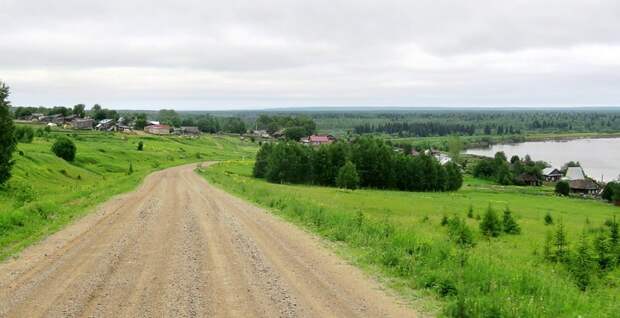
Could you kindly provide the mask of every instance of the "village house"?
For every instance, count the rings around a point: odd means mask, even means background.
[[[96,129],[102,131],[111,131],[116,130],[116,128],[115,123],[113,119],[103,119],[96,125]]]
[[[585,173],[581,167],[568,167],[565,177],[562,179],[568,181],[571,193],[587,194],[591,195],[595,195],[599,192],[599,187],[597,183],[590,179],[586,177]]]
[[[149,125],[144,128],[144,131],[151,134],[160,135],[166,135],[170,134],[170,131],[171,127],[167,125]]]
[[[85,118],[83,119],[79,118],[75,118],[71,123],[72,128],[81,130],[84,129],[92,129],[94,123],[93,119],[89,118]]]
[[[336,138],[330,135],[312,135],[308,137],[303,139],[302,138],[302,143],[312,145],[317,145],[330,144],[334,142]]]
[[[543,169],[542,173],[545,180],[546,181],[551,182],[555,182],[559,181],[562,177],[563,176],[560,170],[550,167],[552,168],[547,168]]]

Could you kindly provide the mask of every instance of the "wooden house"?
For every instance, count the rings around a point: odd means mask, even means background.
[[[544,168],[542,172],[544,180],[550,182],[556,182],[560,180],[563,176],[563,175],[560,170],[559,170],[555,168]]]

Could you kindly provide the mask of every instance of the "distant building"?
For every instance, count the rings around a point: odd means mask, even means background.
[[[555,168],[544,168],[542,172],[544,179],[549,182],[555,182],[559,181],[562,177],[563,176],[560,170],[559,170]]]
[[[71,127],[72,125],[73,129],[81,129],[79,130],[86,129],[92,129],[93,127],[93,123],[94,123],[93,119],[87,118],[82,119],[80,118],[75,118],[71,123]]]
[[[116,128],[115,123],[113,119],[103,119],[96,125],[96,129],[102,131],[109,131],[116,130]]]
[[[583,179],[581,180],[572,180],[568,181],[571,193],[575,193],[586,194],[594,195],[598,193],[599,189],[599,185],[592,180],[588,179]]]
[[[200,135],[201,133],[201,132],[198,127],[192,126],[182,126],[181,129],[182,134],[187,135]]]
[[[592,195],[596,195],[600,188],[598,184],[591,179],[587,178],[582,168],[578,166],[579,167],[568,167],[564,180],[568,181],[571,193],[587,194]]]
[[[144,128],[144,131],[151,134],[160,135],[166,135],[170,134],[170,131],[171,127],[167,125],[149,125]]]
[[[335,137],[334,137],[330,135],[312,135],[308,137],[303,139],[302,138],[302,142],[306,144],[315,145],[331,144],[335,141]]]

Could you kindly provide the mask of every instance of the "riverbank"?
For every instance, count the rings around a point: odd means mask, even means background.
[[[476,148],[485,148],[499,144],[514,144],[526,142],[543,141],[551,141],[574,140],[581,139],[620,138],[620,132],[611,132],[607,133],[593,132],[577,132],[573,133],[542,133],[514,135],[499,135],[501,136],[492,135],[459,136],[464,150]],[[410,144],[415,147],[428,148],[433,148],[441,150],[448,150],[448,141],[451,136],[440,136],[436,137],[411,137],[397,138],[387,137],[385,138],[395,144]]]

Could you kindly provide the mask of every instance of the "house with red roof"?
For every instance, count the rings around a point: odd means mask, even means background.
[[[335,140],[334,136],[328,135],[311,135],[306,138],[302,139],[303,144],[316,145],[329,144],[333,143]]]

